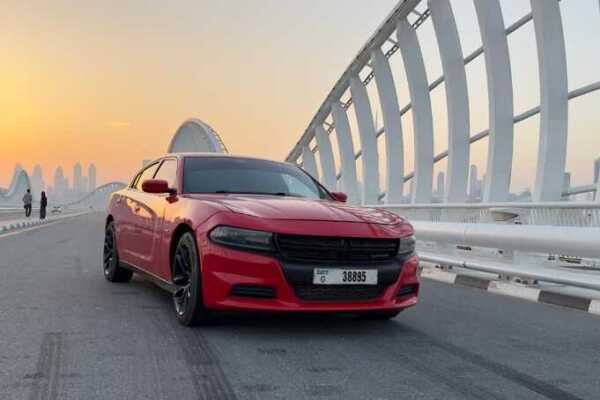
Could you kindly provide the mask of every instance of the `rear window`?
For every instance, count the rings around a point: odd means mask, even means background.
[[[329,199],[328,193],[316,181],[301,169],[292,165],[264,160],[246,159],[223,157],[190,157],[185,159],[184,168],[184,193],[224,193],[257,194],[288,196],[316,199]]]

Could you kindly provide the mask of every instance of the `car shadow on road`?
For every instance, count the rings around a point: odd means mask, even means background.
[[[260,312],[219,312],[216,317],[215,323],[199,328],[206,331],[235,330],[238,334],[243,333],[266,336],[270,335],[280,337],[283,333],[287,336],[305,336],[309,333],[314,334],[338,336],[342,333],[347,336],[352,335],[362,336],[375,333],[380,334],[384,332],[399,334],[404,331],[408,332],[408,326],[401,322],[404,312],[394,319],[386,321],[361,320],[356,314],[346,313],[316,313],[294,312],[282,313]],[[166,314],[172,314],[172,299],[170,294],[144,279],[135,277],[129,285],[136,287],[136,290],[149,296],[161,307]]]

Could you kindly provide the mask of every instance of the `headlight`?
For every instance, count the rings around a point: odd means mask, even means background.
[[[398,254],[401,255],[407,255],[412,253],[415,251],[415,247],[416,241],[414,235],[409,236],[404,238],[401,238],[400,241],[398,250]]]
[[[210,240],[218,244],[244,249],[262,251],[274,251],[273,238],[273,234],[268,232],[251,230],[224,226],[220,226],[210,231],[209,236]]]

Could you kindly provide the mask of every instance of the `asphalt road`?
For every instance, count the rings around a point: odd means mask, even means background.
[[[600,318],[585,313],[428,281],[424,282],[420,305],[387,322],[358,321],[349,317],[313,316],[286,317],[249,315],[224,317],[218,326],[191,329],[180,326],[173,317],[170,296],[137,277],[130,284],[110,284],[102,277],[100,264],[103,233],[102,216],[95,214],[66,220],[34,230],[0,238],[0,399],[103,399],[507,399],[600,399]]]

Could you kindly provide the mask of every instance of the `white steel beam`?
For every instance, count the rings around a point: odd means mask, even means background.
[[[411,102],[414,131],[414,158],[415,162],[413,183],[414,187],[411,196],[411,202],[416,203],[430,203],[432,195],[433,167],[433,132],[432,109],[426,72],[421,50],[415,30],[405,18],[398,21],[397,32],[397,38],[405,69]]]
[[[512,165],[514,136],[513,113],[514,113],[512,79],[508,45],[501,8],[498,0],[474,0],[475,7],[481,33],[486,65],[489,111],[489,140],[488,145],[487,176],[484,189],[483,202],[499,202],[508,200]]]
[[[303,169],[307,172],[313,177],[318,180],[319,179],[316,161],[314,153],[311,150],[308,145],[302,147],[302,151],[303,165]]]
[[[377,49],[372,52],[371,64],[373,68],[376,85],[382,110],[384,126],[384,134],[386,154],[386,203],[396,204],[401,202],[403,193],[404,163],[404,150],[401,120],[397,95],[393,75],[388,60],[381,49]]]
[[[560,200],[566,158],[568,127],[568,87],[565,45],[559,3],[555,1],[541,0],[530,0],[536,37],[540,80],[541,99],[540,104],[540,134],[536,178],[533,193],[533,201],[545,201]]]
[[[357,73],[356,74],[351,76],[349,81],[351,94],[358,125],[359,136],[361,144],[363,180],[363,196],[362,200],[363,204],[377,204],[379,195],[379,158],[378,154],[377,141],[373,119],[372,111],[366,88]]]
[[[463,55],[453,12],[449,0],[429,0],[429,5],[431,12],[431,16],[437,40],[444,74],[448,122],[448,162],[445,197],[446,202],[464,202],[467,196],[467,190],[469,163],[469,142],[470,130],[468,94]]]
[[[320,124],[315,129],[315,136],[318,148],[322,174],[321,179],[323,184],[328,190],[335,191],[337,185],[336,170],[332,147],[329,135]]]
[[[348,196],[348,202],[352,204],[356,204],[360,202],[360,195],[358,189],[356,166],[354,147],[351,134],[349,121],[345,109],[343,109],[340,103],[333,103],[331,106],[331,111],[335,126],[335,130],[339,149],[341,164],[341,169],[342,189]]]

